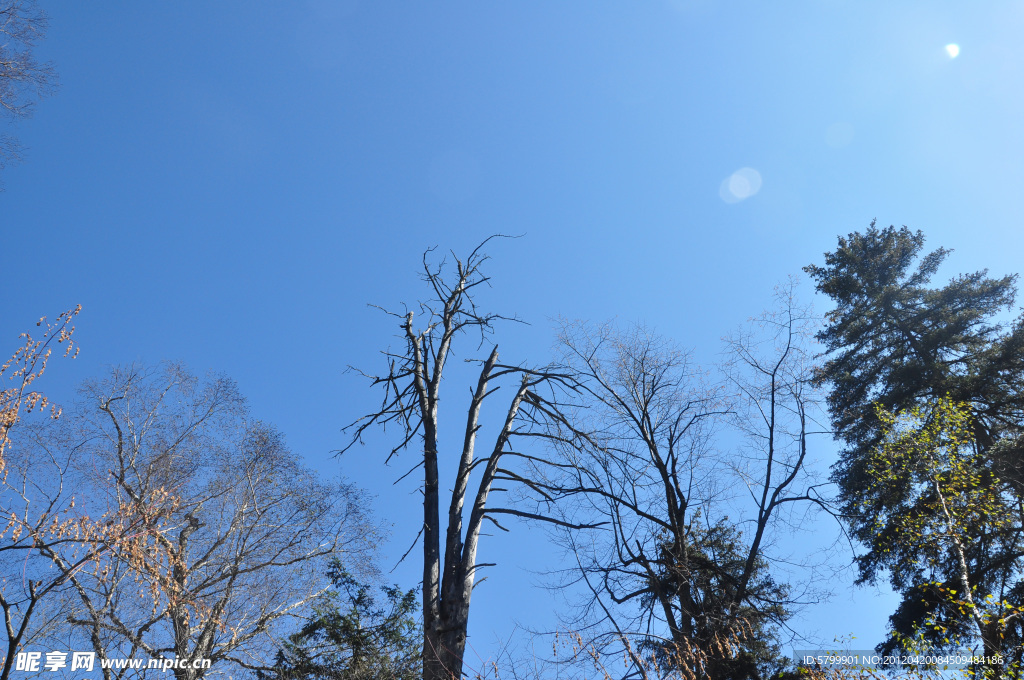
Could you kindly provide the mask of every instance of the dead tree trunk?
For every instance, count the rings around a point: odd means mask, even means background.
[[[455,257],[455,276],[445,280],[443,264],[432,268],[424,255],[424,279],[432,290],[431,300],[418,304],[426,318],[419,330],[414,327],[414,313],[392,314],[401,320],[405,349],[401,352],[385,352],[390,368],[385,376],[368,376],[374,385],[384,386],[385,397],[380,409],[351,424],[353,436],[343,452],[359,441],[366,430],[375,425],[398,424],[404,434],[385,462],[409,445],[418,436],[422,438],[422,457],[412,469],[423,466],[423,652],[423,677],[427,680],[438,680],[462,677],[471,599],[477,570],[487,565],[476,561],[483,520],[488,520],[504,531],[493,515],[504,514],[558,523],[562,521],[523,509],[487,506],[495,480],[527,484],[543,496],[543,489],[512,470],[504,461],[527,456],[514,450],[510,442],[518,435],[549,436],[549,428],[538,424],[556,421],[567,427],[556,400],[548,395],[559,389],[574,389],[567,375],[547,370],[535,370],[498,364],[498,347],[494,344],[486,359],[477,360],[480,366],[467,411],[463,443],[448,504],[445,527],[441,523],[441,497],[438,462],[438,406],[445,366],[454,342],[466,331],[479,331],[481,345],[493,331],[494,322],[508,317],[478,312],[472,294],[474,288],[489,281],[478,268],[488,258],[479,252],[482,244],[463,261]],[[505,407],[503,424],[488,442],[487,456],[477,459],[476,447],[484,401],[498,390],[492,383],[513,380],[514,392]],[[563,429],[563,436],[578,436],[574,431]],[[467,500],[471,502],[464,527]]]

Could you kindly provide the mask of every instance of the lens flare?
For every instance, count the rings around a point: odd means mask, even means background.
[[[736,203],[754,195],[761,189],[762,179],[760,173],[755,169],[747,167],[739,169],[721,183],[719,194],[721,199],[727,203]]]

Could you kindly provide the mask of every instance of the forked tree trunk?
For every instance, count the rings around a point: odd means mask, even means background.
[[[471,296],[472,289],[489,281],[477,269],[486,259],[480,245],[464,260],[455,259],[456,277],[452,285],[446,282],[441,267],[430,267],[424,254],[424,278],[434,293],[429,303],[421,305],[427,316],[423,329],[414,331],[412,310],[401,315],[406,347],[403,352],[385,352],[391,362],[387,376],[371,377],[373,384],[385,387],[385,398],[381,409],[353,423],[353,438],[342,452],[353,446],[370,426],[397,424],[405,436],[391,452],[392,457],[422,436],[423,494],[423,674],[424,680],[452,680],[463,675],[470,601],[478,567],[477,550],[483,521],[499,513],[552,522],[574,528],[588,528],[512,508],[487,508],[487,503],[494,479],[531,484],[515,473],[498,467],[499,458],[520,455],[507,449],[521,405],[529,414],[527,427],[549,417],[569,426],[556,403],[537,395],[537,385],[565,385],[568,377],[557,372],[498,365],[498,350],[496,344],[481,367],[465,420],[465,435],[453,485],[447,496],[447,530],[441,538],[441,482],[438,469],[438,407],[443,373],[454,338],[467,331],[479,331],[482,339],[493,330],[493,322],[507,317],[479,312]],[[522,379],[505,411],[505,423],[493,439],[486,457],[476,460],[474,451],[483,401],[498,388],[488,391],[488,381],[514,375]],[[475,491],[469,491],[470,477],[480,475]],[[473,505],[465,508],[467,498]]]

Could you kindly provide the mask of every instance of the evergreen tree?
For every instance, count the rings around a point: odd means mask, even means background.
[[[788,586],[775,580],[770,573],[770,564],[762,556],[755,559],[742,597],[738,592],[738,584],[743,582],[749,550],[740,531],[726,519],[705,527],[697,520],[687,527],[688,543],[679,547],[671,541],[662,541],[660,555],[651,565],[654,576],[640,602],[645,607],[669,607],[676,625],[671,638],[656,635],[640,638],[639,649],[652,652],[659,668],[694,666],[695,656],[689,650],[700,649],[700,672],[696,677],[718,680],[756,680],[774,677],[789,664],[778,643],[777,626],[792,615],[786,606],[792,602]]]
[[[872,455],[882,443],[888,428],[879,413],[918,413],[945,398],[969,405],[971,432],[979,452],[975,462],[983,479],[999,479],[1005,486],[1004,502],[1010,506],[1024,504],[1024,476],[1021,461],[1024,414],[1024,325],[1020,319],[1008,325],[996,317],[1014,307],[1016,275],[989,279],[986,270],[958,276],[939,289],[928,284],[950,251],[942,248],[921,256],[925,236],[904,227],[879,229],[873,221],[867,232],[840,237],[837,250],[825,255],[825,265],[804,268],[816,280],[818,290],[836,303],[818,337],[828,352],[816,379],[829,385],[828,404],[836,434],[846,445],[832,475],[854,534],[869,550],[857,558],[862,581],[874,581],[884,569],[904,599],[890,620],[895,634],[910,637],[931,617],[940,615],[941,598],[928,596],[927,582],[958,583],[953,560],[939,560],[915,570],[896,563],[902,553],[878,539],[878,528],[895,517],[921,510],[908,501],[910,474],[919,461],[909,460],[888,484],[878,485],[871,468]],[[1015,523],[978,523],[967,556],[971,582],[982,590],[1019,603],[1024,592],[1020,566],[1024,555],[1024,530],[1019,516]],[[1020,626],[1007,632],[1009,644],[1021,638]]]
[[[975,646],[984,652],[983,676],[1020,677],[1022,651],[1016,631],[1024,614],[1024,606],[1007,601],[1004,592],[992,592],[993,583],[976,583],[979,571],[970,567],[983,562],[986,554],[1006,555],[1020,550],[1012,544],[1020,538],[1020,524],[1012,492],[986,465],[972,432],[973,409],[945,398],[901,415],[876,410],[887,431],[882,443],[868,460],[868,498],[883,496],[900,499],[878,514],[871,548],[891,554],[887,561],[893,580],[907,589],[917,587],[915,604],[928,603],[926,618],[913,638],[896,631],[894,644],[915,652],[927,653],[933,646]],[[944,580],[928,580],[936,573]]]
[[[343,568],[339,561],[334,561],[328,572],[334,588],[325,594],[315,609],[315,616],[284,643],[278,653],[276,666],[272,672],[258,672],[259,680],[415,680],[421,677],[420,637],[422,633],[414,615],[417,604],[416,589],[404,592],[395,586],[379,588],[387,601],[380,605],[368,585],[359,582]]]

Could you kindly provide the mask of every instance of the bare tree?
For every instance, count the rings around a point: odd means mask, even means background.
[[[72,588],[78,603],[68,619],[90,643],[101,662],[114,657],[172,662],[175,676],[183,680],[203,677],[210,667],[227,665],[262,670],[273,665],[274,636],[327,587],[323,576],[328,558],[341,556],[357,570],[363,557],[352,551],[365,549],[376,531],[361,513],[362,500],[356,489],[341,483],[325,483],[303,466],[272,427],[248,418],[243,400],[232,381],[224,378],[197,379],[178,366],[166,365],[159,370],[115,369],[108,379],[84,386],[81,405],[38,439],[36,451],[74,449],[73,469],[83,510],[119,509],[107,522],[119,528],[100,541],[101,553],[87,569],[61,544],[36,545]],[[135,668],[102,668],[106,679],[138,673]]]
[[[63,466],[58,458],[49,458],[36,464],[48,467],[45,474],[34,477],[25,474],[27,458],[22,450],[20,437],[12,438],[12,433],[30,435],[33,427],[22,422],[24,415],[49,409],[50,418],[56,419],[61,411],[32,385],[42,376],[56,345],[64,345],[64,356],[76,357],[78,349],[72,338],[74,331],[72,320],[81,311],[79,306],[60,314],[52,324],[41,318],[36,325],[42,329],[41,336],[21,335],[23,343],[0,368],[0,379],[7,379],[12,386],[0,388],[0,523],[0,561],[4,576],[0,584],[0,599],[6,642],[0,680],[10,676],[17,651],[52,628],[61,610],[54,596],[63,584],[61,577],[47,571],[37,558],[36,545],[74,543],[83,547],[72,559],[77,564],[87,561],[96,553],[88,544],[97,534],[96,525],[87,518],[74,515],[72,498],[63,492]]]
[[[61,446],[51,438],[46,446],[37,445],[38,432],[49,427],[32,422],[21,427],[15,445],[10,449],[0,491],[0,501],[6,523],[0,544],[0,600],[7,639],[2,678],[9,678],[17,652],[33,645],[40,645],[67,632],[67,618],[74,602],[66,572],[55,569],[47,554],[56,550],[62,555],[69,572],[93,568],[107,545],[117,541],[122,528],[130,533],[133,529],[115,509],[97,516],[86,515],[76,503],[73,464],[75,449]]]
[[[56,74],[51,64],[38,62],[34,57],[33,49],[44,34],[47,26],[47,19],[34,0],[0,0],[0,109],[11,121],[31,115],[34,104],[39,97],[49,94],[56,85]],[[0,134],[0,169],[7,162],[17,159],[20,154],[20,145],[14,137]]]
[[[576,437],[562,417],[556,393],[573,387],[567,375],[555,371],[499,364],[496,343],[485,356],[467,360],[479,367],[470,397],[450,496],[442,498],[439,471],[439,407],[448,360],[467,333],[479,334],[478,349],[487,345],[496,322],[509,318],[479,310],[474,299],[478,288],[490,281],[479,269],[488,258],[481,251],[482,243],[463,260],[454,256],[454,272],[449,272],[445,262],[432,266],[428,250],[423,259],[423,278],[432,296],[417,305],[424,319],[417,328],[412,310],[389,314],[399,320],[404,349],[384,352],[389,364],[387,374],[369,377],[374,385],[383,388],[384,398],[379,408],[346,428],[353,436],[344,450],[349,450],[371,426],[398,425],[398,441],[387,457],[388,462],[418,439],[423,445],[407,475],[422,467],[423,517],[423,642],[424,679],[461,678],[471,597],[478,569],[488,566],[477,561],[478,546],[485,520],[503,530],[497,517],[504,515],[574,525],[521,507],[496,506],[490,498],[496,482],[525,486],[554,502],[554,496],[521,474],[519,463],[545,464],[542,459],[516,448],[516,442],[551,436]],[[482,428],[481,415],[485,401],[497,393],[503,383],[511,388],[494,432],[488,437],[483,455],[477,458],[476,445]],[[542,423],[560,421],[564,427],[553,436]],[[447,527],[442,524],[442,502],[445,506]]]
[[[793,519],[790,508],[824,503],[808,471],[807,456],[813,398],[809,391],[810,367],[801,344],[806,320],[788,296],[779,311],[759,318],[756,330],[729,339],[726,385],[712,389],[687,354],[641,327],[625,334],[609,326],[566,323],[562,337],[565,361],[588,396],[574,415],[576,429],[591,432],[591,436],[560,447],[573,477],[559,484],[565,488],[597,487],[564,508],[570,523],[605,521],[611,530],[591,533],[563,532],[562,540],[577,561],[576,579],[588,594],[573,625],[587,631],[591,643],[603,651],[617,649],[631,660],[629,675],[648,678],[656,668],[669,669],[696,647],[707,652],[722,638],[740,641],[725,654],[710,654],[699,674],[709,678],[756,678],[780,658],[772,643],[775,629],[784,624],[798,598],[778,577],[773,542],[782,526]],[[745,435],[745,441],[729,440],[728,423]],[[715,450],[720,441],[728,446],[725,453]]]
[[[77,357],[78,349],[72,338],[75,329],[71,322],[81,310],[81,304],[73,309],[61,313],[53,323],[47,323],[45,316],[37,321],[36,326],[41,328],[46,324],[41,337],[35,338],[29,333],[22,333],[20,339],[24,342],[0,368],[0,378],[7,378],[14,385],[0,389],[0,474],[5,470],[4,454],[10,443],[10,431],[21,421],[22,414],[47,408],[48,400],[44,394],[31,388],[32,384],[43,375],[54,348],[54,343],[64,346],[64,356]],[[59,409],[51,405],[51,417],[59,417]]]

